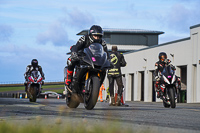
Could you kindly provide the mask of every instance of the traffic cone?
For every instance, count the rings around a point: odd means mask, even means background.
[[[116,104],[118,93],[115,93],[115,104]]]
[[[103,96],[102,91],[106,89],[105,88],[103,84],[102,85],[100,88],[99,94],[100,98],[100,102],[103,102]]]
[[[47,99],[47,95],[45,95],[45,99]]]
[[[58,100],[59,98],[59,94],[57,98]]]
[[[25,98],[27,98],[27,92],[25,95]]]

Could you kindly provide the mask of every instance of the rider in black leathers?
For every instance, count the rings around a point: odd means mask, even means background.
[[[75,68],[75,65],[77,65],[79,58],[78,60],[78,55],[77,53],[85,48],[89,47],[90,45],[90,44],[94,43],[98,43],[102,44],[102,45],[104,49],[104,51],[108,53],[107,51],[107,47],[105,42],[102,38],[103,34],[103,31],[101,27],[97,25],[93,25],[90,29],[87,35],[82,36],[77,42],[76,45],[74,45],[70,48],[71,52],[71,56],[68,58],[67,63],[68,66],[66,80],[65,78],[65,83],[68,87],[70,85],[72,80],[74,68]]]
[[[111,104],[109,105],[113,106],[115,105],[114,90],[114,80],[116,80],[118,87],[118,95],[116,103],[116,105],[120,106],[121,104],[121,98],[123,90],[123,84],[122,80],[121,67],[125,67],[126,66],[126,62],[122,53],[119,53],[117,50],[117,46],[112,46],[112,52],[110,52],[110,55],[111,61],[114,67],[108,70],[109,87],[110,96],[111,100]]]
[[[39,64],[38,66],[38,60],[36,59],[32,59],[31,64],[32,65],[28,65],[26,68],[26,71],[24,75],[25,76],[25,80],[26,80],[24,84],[25,86],[25,92],[27,92],[27,84],[28,78],[30,75],[32,71],[39,71],[41,76],[43,79],[44,80],[45,79],[44,74],[42,70],[42,68]]]

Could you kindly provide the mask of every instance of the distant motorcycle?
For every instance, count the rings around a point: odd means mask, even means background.
[[[177,98],[177,92],[179,96],[180,92],[180,89],[178,85],[177,84],[181,82],[178,82],[177,76],[175,75],[175,71],[172,69],[170,65],[166,65],[168,66],[165,66],[161,74],[161,77],[160,82],[161,82],[160,86],[161,92],[160,90],[161,97],[159,98],[163,100],[163,103],[164,107],[169,108],[171,105],[171,108],[175,108],[176,107],[176,103],[175,101]],[[180,78],[179,79],[180,81]]]
[[[106,75],[106,70],[110,67],[110,63],[107,59],[107,54],[103,49],[102,45],[98,43],[94,43],[89,46],[89,47],[84,49],[84,51],[79,53],[79,63],[75,68],[74,74],[71,85],[68,89],[67,85],[66,88],[67,92],[66,97],[66,103],[69,108],[76,108],[78,107],[80,103],[84,103],[85,108],[89,110],[93,109],[96,104],[98,98],[100,87],[100,86],[103,82]],[[66,71],[67,67],[65,67]]]
[[[27,88],[27,93],[29,97],[29,101],[32,102],[36,102],[37,97],[39,97],[41,91],[41,87],[43,84],[43,78],[39,76],[38,71],[32,71],[30,76],[28,77]]]

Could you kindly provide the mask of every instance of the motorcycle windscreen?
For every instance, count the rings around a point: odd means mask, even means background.
[[[91,44],[88,48],[84,49],[84,53],[86,53],[86,58],[85,56],[84,61],[88,63],[89,64],[91,64],[94,68],[94,65],[98,66],[102,66],[106,61],[107,59],[107,55],[104,50],[101,44],[97,43],[92,43],[94,44]]]
[[[38,71],[32,71],[31,73],[31,77],[32,76],[35,78],[39,76],[38,73]]]
[[[163,75],[168,78],[168,79],[173,77],[174,73],[174,71],[172,70],[171,66],[168,66],[164,67],[164,68],[162,72],[162,76]]]

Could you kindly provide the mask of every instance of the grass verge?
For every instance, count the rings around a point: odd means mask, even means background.
[[[142,133],[140,132],[131,130],[133,129],[127,128],[125,129],[118,125],[114,124],[109,124],[111,123],[104,125],[100,125],[88,123],[87,121],[83,121],[75,124],[76,123],[66,124],[64,127],[61,120],[62,119],[56,119],[55,122],[55,124],[51,124],[45,125],[47,124],[42,123],[37,120],[30,122],[24,125],[9,123],[5,121],[1,122],[0,123],[0,132],[5,133],[75,133],[73,132],[78,133],[114,133]]]
[[[47,88],[47,90],[51,88],[54,88],[50,91],[54,91],[58,93],[62,93],[64,89],[64,85],[43,85],[42,88],[44,89],[43,92],[47,91],[46,90]],[[24,91],[25,87],[23,86],[19,86],[17,87],[0,87],[0,92],[17,91]]]

